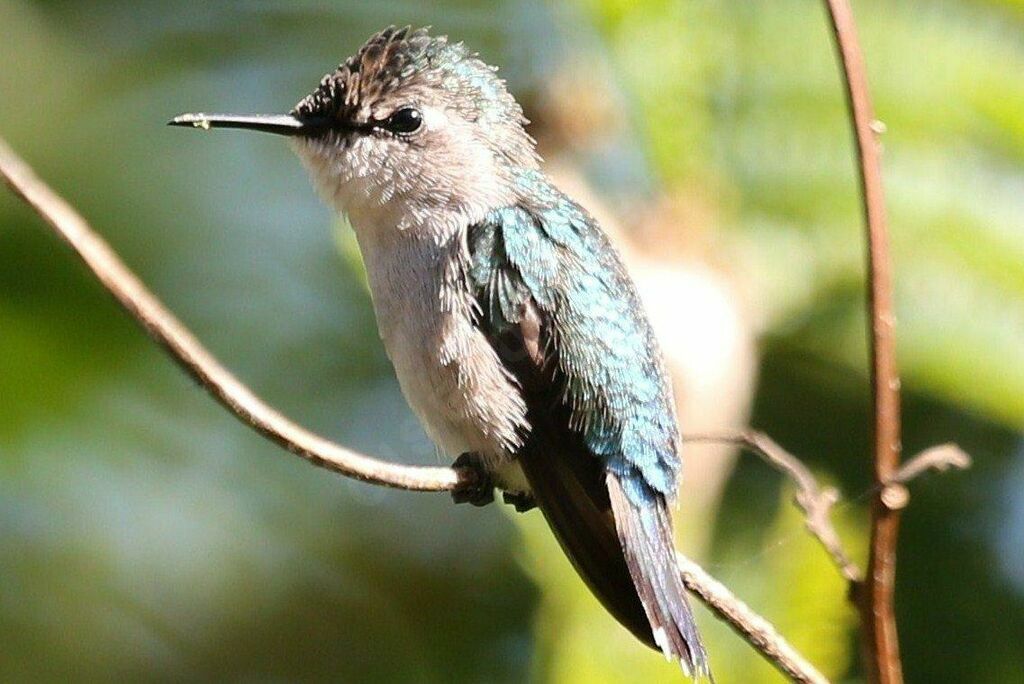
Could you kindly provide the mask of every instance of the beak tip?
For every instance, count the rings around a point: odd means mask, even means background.
[[[169,120],[166,125],[170,126],[189,127],[200,128],[206,130],[211,128],[210,120],[203,114],[197,114],[189,113],[176,116]]]

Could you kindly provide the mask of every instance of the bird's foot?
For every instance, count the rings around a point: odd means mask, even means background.
[[[524,513],[537,507],[536,501],[532,495],[521,492],[507,492],[502,492],[503,502],[513,506],[518,513]]]
[[[467,452],[460,455],[454,462],[453,467],[457,469],[466,469],[474,472],[474,480],[472,484],[452,490],[451,494],[453,501],[457,504],[468,503],[480,507],[492,503],[494,499],[494,485],[490,475],[484,467],[478,454],[471,452]]]

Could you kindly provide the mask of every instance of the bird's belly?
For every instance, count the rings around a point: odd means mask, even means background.
[[[468,451],[480,455],[498,485],[504,489],[528,492],[525,480],[513,458],[525,425],[525,407],[518,391],[505,375],[496,358],[491,358],[489,345],[484,349],[473,349],[486,341],[474,339],[473,333],[458,329],[467,327],[448,318],[440,318],[441,326],[425,325],[426,321],[408,319],[404,331],[384,337],[385,346],[394,366],[404,396],[433,442],[451,458]],[[466,352],[450,355],[440,351],[454,347]]]
[[[377,277],[368,267],[375,311],[382,340],[393,365],[404,396],[430,438],[440,449],[453,458],[467,451],[478,454],[500,487],[516,491],[529,491],[513,457],[527,429],[525,402],[484,335],[472,322],[469,306],[457,306],[459,293],[445,297],[440,296],[441,278],[422,272],[414,282],[396,283],[393,279]],[[385,275],[394,276],[394,269],[387,269]]]
[[[453,364],[444,364],[438,357],[431,339],[436,339],[436,331],[422,324],[426,322],[409,320],[402,331],[391,330],[388,335],[381,331],[386,350],[395,370],[403,395],[435,444],[448,455],[453,457],[465,452],[481,448],[479,431],[458,418],[468,414],[468,397],[460,385],[457,370]]]

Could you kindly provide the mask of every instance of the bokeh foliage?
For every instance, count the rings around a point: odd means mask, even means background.
[[[360,274],[336,253],[331,221],[282,141],[236,135],[200,136],[161,127],[170,114],[192,109],[276,111],[289,106],[372,31],[392,21],[431,24],[478,47],[524,93],[541,89],[548,69],[583,44],[602,53],[627,105],[654,189],[703,206],[715,244],[765,331],[760,385],[753,420],[852,496],[838,520],[848,542],[862,544],[868,441],[859,213],[848,126],[821,3],[585,0],[569,7],[490,1],[193,4],[0,0],[0,132],[77,206],[199,336],[271,402],[322,433],[384,457],[431,462],[434,453],[403,403],[379,345]],[[568,568],[537,517],[453,508],[444,497],[388,492],[329,476],[282,455],[215,407],[148,341],[30,214],[4,193],[0,207],[0,674],[3,681],[145,679],[332,679],[346,681],[674,681],[678,675],[606,619]],[[1024,421],[1024,5],[1020,1],[856,2],[878,115],[887,125],[885,164],[897,275],[901,367],[905,370],[907,452],[955,439],[977,458],[970,474],[916,484],[900,547],[899,609],[909,682],[1016,682],[1024,668],[1024,509],[1020,434]],[[790,489],[758,463],[743,459],[726,492],[707,565],[836,679],[857,680],[858,664],[843,588],[789,506]],[[725,628],[702,613],[720,683],[778,678]]]

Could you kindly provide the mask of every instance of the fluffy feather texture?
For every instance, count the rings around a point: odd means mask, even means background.
[[[696,674],[708,674],[707,658],[694,626],[675,561],[669,510],[680,468],[678,434],[670,385],[654,338],[630,278],[605,234],[585,211],[552,186],[542,173],[519,107],[492,70],[463,47],[418,31],[390,28],[375,36],[295,107],[296,116],[333,117],[339,124],[318,135],[292,138],[323,196],[351,218],[364,257],[381,335],[406,398],[434,441],[454,457],[467,450],[477,453],[502,489],[532,493],[570,559],[599,599],[625,627]],[[424,123],[413,135],[393,135],[377,124],[401,107],[417,107]]]

